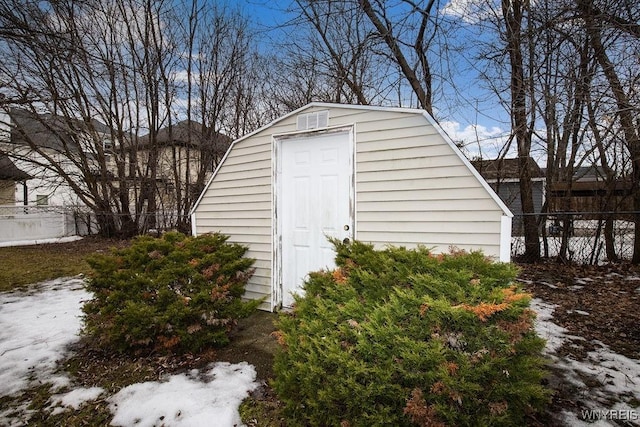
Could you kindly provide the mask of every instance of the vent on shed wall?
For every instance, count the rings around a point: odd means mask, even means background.
[[[315,112],[312,113],[302,114],[297,116],[297,130],[307,130],[321,128],[328,126],[328,110],[323,111]]]

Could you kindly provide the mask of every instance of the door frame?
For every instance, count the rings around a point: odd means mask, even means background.
[[[280,178],[282,171],[282,163],[280,155],[282,143],[292,139],[311,138],[333,134],[344,134],[348,135],[349,179],[350,184],[349,195],[349,221],[351,233],[351,240],[356,239],[356,222],[355,153],[355,124],[325,128],[320,130],[292,132],[272,135],[272,201],[272,263],[271,286],[271,305],[272,311],[282,309],[283,300],[282,223],[282,219],[278,211],[281,201],[280,196],[282,183]]]

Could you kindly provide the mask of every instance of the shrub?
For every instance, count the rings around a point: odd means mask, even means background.
[[[95,338],[100,345],[122,351],[194,352],[208,346],[221,346],[228,343],[228,334],[239,318],[247,316],[260,302],[243,302],[241,298],[247,281],[251,277],[253,260],[244,258],[247,249],[241,245],[226,243],[228,237],[218,234],[205,235],[195,238],[176,233],[167,233],[161,238],[137,237],[128,248],[114,250],[109,254],[92,256],[88,261],[93,270],[86,286],[94,295],[84,306],[85,333]]]
[[[527,308],[530,297],[511,284],[517,272],[512,265],[492,262],[478,252],[432,256],[427,249],[390,248],[380,251],[357,241],[348,246],[334,241],[337,252],[337,270],[312,273],[305,285],[305,297],[297,297],[293,312],[280,315],[278,338],[282,347],[276,356],[274,388],[283,402],[291,423],[305,425],[413,425],[428,426],[451,425],[522,425],[527,414],[540,408],[548,399],[548,392],[540,385],[545,372],[540,352],[545,343],[532,331],[534,313]]]

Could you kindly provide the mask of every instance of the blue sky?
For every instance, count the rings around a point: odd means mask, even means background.
[[[509,130],[508,116],[492,92],[487,90],[479,80],[477,71],[473,70],[474,62],[472,57],[456,57],[456,69],[442,79],[447,79],[442,86],[444,90],[434,98],[435,114],[445,131],[455,140],[465,141],[466,154],[470,157],[476,157],[481,151],[484,158],[495,157],[504,142]],[[284,31],[280,27],[296,16],[285,11],[292,4],[292,0],[237,0],[229,3],[237,5],[256,22],[263,33],[265,47],[270,47],[272,41],[282,42]],[[459,30],[454,37],[459,38],[458,42],[464,43],[463,38],[469,36],[468,31],[473,32],[473,23],[459,15],[451,14],[448,19],[459,19]],[[451,88],[451,78],[457,90],[454,92]],[[453,0],[464,3],[468,0]],[[469,52],[467,56],[473,56],[474,52]],[[440,86],[436,80],[433,86]]]

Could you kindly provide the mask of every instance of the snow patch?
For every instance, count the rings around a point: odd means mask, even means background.
[[[227,362],[218,362],[208,371],[202,374],[196,369],[187,374],[174,375],[162,382],[147,382],[132,385],[124,388],[108,399],[111,412],[115,415],[110,424],[117,426],[128,426],[135,425],[141,427],[160,425],[181,426],[218,426],[222,427],[241,425],[241,420],[237,408],[240,404],[257,386],[255,368],[247,363],[231,364]]]
[[[104,391],[104,389],[100,387],[93,387],[89,388],[77,388],[67,393],[50,396],[50,408],[53,408],[52,415],[55,415],[61,413],[70,408],[76,410],[80,408],[85,403],[97,399]]]
[[[32,380],[46,382],[51,377],[57,362],[63,358],[66,347],[78,339],[78,332],[81,327],[81,302],[90,298],[90,294],[83,288],[83,280],[79,278],[66,278],[42,283],[37,293],[12,292],[0,295],[0,396],[11,395],[27,387]],[[65,382],[59,377],[54,377],[54,384],[60,385]]]
[[[557,306],[546,303],[538,299],[532,299],[531,308],[538,314],[535,323],[535,330],[543,338],[548,339],[544,352],[551,360],[555,369],[562,372],[563,380],[570,383],[580,391],[575,393],[583,396],[583,407],[587,410],[605,411],[613,409],[615,410],[630,411],[635,414],[640,413],[640,406],[631,404],[640,401],[640,360],[632,359],[616,353],[603,343],[598,341],[594,341],[598,348],[587,353],[585,360],[579,361],[568,356],[558,357],[555,353],[561,346],[569,341],[584,340],[584,338],[570,335],[567,329],[553,323],[553,311]],[[615,421],[600,419],[594,423],[585,421],[578,415],[566,411],[559,415],[564,425],[579,426],[610,426]],[[579,310],[573,310],[579,314],[587,313]],[[589,386],[584,382],[588,380]],[[612,402],[616,402],[612,407]]]
[[[580,315],[589,316],[590,314],[591,313],[581,310],[567,310],[567,314],[570,314],[575,313]]]
[[[543,353],[548,354],[556,352],[569,338],[580,339],[579,337],[569,335],[568,330],[552,322],[554,310],[557,306],[553,304],[549,304],[537,298],[531,299],[530,308],[538,314],[534,325],[536,333],[547,342]]]
[[[558,289],[558,286],[549,283],[545,281],[540,281],[539,284],[542,284],[552,289]]]

